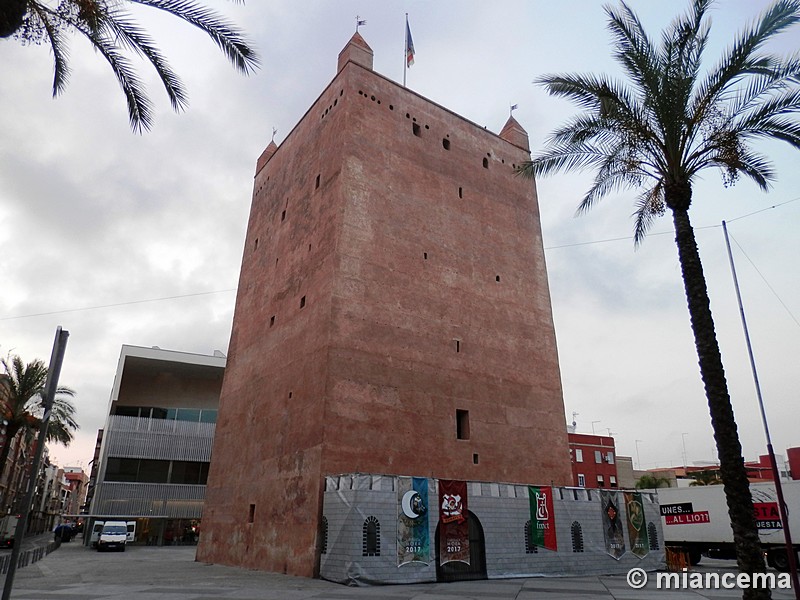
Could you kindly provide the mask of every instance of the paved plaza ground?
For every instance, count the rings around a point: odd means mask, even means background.
[[[741,590],[655,589],[655,574],[649,573],[650,581],[644,589],[632,589],[624,576],[555,577],[368,587],[348,587],[320,580],[308,579],[194,562],[195,548],[131,546],[123,553],[100,553],[83,547],[79,538],[62,546],[41,560],[17,571],[11,598],[15,600],[217,600],[337,600],[358,599],[393,600],[581,600],[585,599],[672,600],[732,599],[742,597]],[[709,561],[696,572],[730,572],[735,565],[732,561]],[[773,590],[775,600],[795,600],[793,590]]]

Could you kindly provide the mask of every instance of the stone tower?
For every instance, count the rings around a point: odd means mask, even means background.
[[[357,32],[339,55],[337,75],[278,148],[272,142],[258,161],[206,500],[198,560],[308,576],[316,575],[323,478],[329,474],[357,472],[520,483],[571,484],[571,477],[561,384],[534,182],[515,175],[515,166],[529,158],[528,134],[512,117],[498,136],[372,71],[373,51]]]

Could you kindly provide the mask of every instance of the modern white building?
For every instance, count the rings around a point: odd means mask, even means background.
[[[94,521],[107,519],[136,521],[135,542],[163,545],[196,543],[199,530],[226,358],[223,353],[216,351],[211,356],[151,348],[123,345],[113,386],[100,454],[100,461],[92,499],[89,529]]]

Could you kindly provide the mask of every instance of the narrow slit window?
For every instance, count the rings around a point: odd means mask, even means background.
[[[464,188],[460,187],[458,189],[458,195],[460,199],[463,199],[463,189]]]
[[[428,258],[428,253],[426,252],[423,253],[424,260],[427,260]]]
[[[488,160],[485,156],[483,159],[483,167],[487,169],[489,165]]]
[[[274,325],[275,321],[275,317],[273,314],[270,319],[270,327],[272,327]]]
[[[446,150],[450,150],[450,140],[446,138],[443,138],[442,143],[444,149]]]
[[[254,523],[255,511],[256,505],[254,504],[250,504],[249,506],[248,523]]]
[[[421,129],[418,123],[412,123],[412,130],[414,135],[418,137],[421,137]]]
[[[254,250],[257,250],[259,241],[259,238],[256,238],[254,244]]]
[[[498,275],[496,275],[496,282],[499,282],[500,280],[500,276]]]
[[[301,308],[305,307],[306,303],[306,296],[302,296],[300,300],[300,308]]]
[[[283,210],[281,216],[281,221],[284,221],[286,217],[286,210]]]
[[[288,394],[289,399],[291,399],[293,395],[293,393],[291,390]]]
[[[456,411],[456,427],[457,439],[462,440],[468,440],[470,436],[469,419],[469,411],[458,409]]]
[[[320,175],[319,173],[316,177],[315,185],[315,189],[318,189],[320,185]]]
[[[473,464],[475,464],[475,465],[479,464],[479,455],[476,453],[474,453],[473,456]]]
[[[458,353],[460,353],[460,340],[455,340],[455,345],[457,354]]]

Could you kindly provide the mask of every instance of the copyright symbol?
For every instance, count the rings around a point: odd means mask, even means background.
[[[626,579],[629,586],[634,589],[641,589],[645,587],[647,583],[648,576],[644,569],[638,568],[632,568],[627,574]]]

